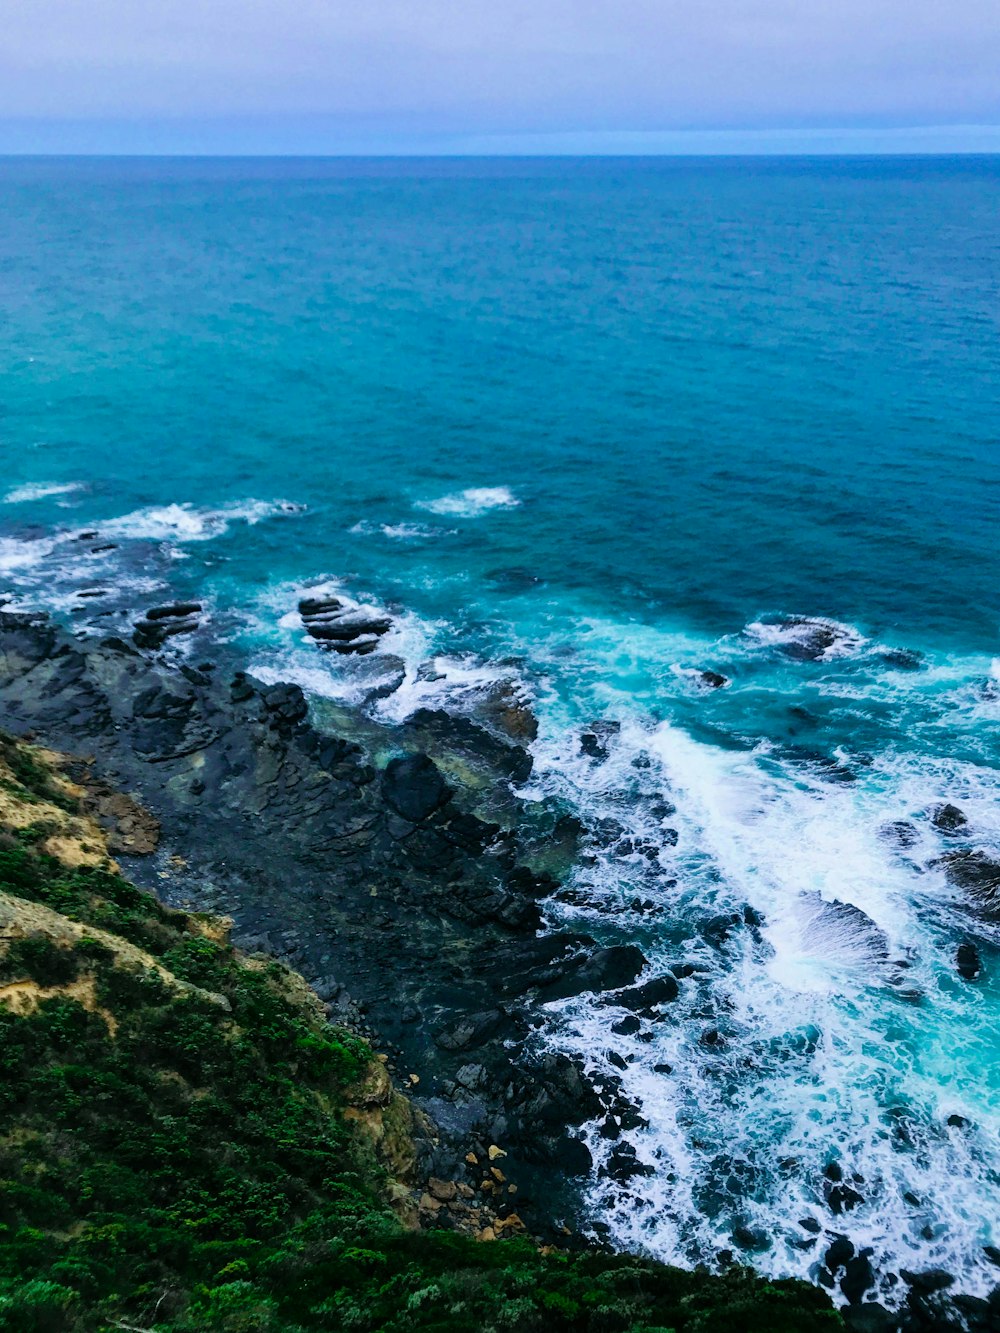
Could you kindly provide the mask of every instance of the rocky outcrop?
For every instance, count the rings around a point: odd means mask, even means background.
[[[117,637],[75,640],[42,619],[0,613],[0,726],[42,734],[58,748],[85,755],[86,801],[133,878],[173,904],[231,916],[235,944],[275,956],[304,974],[336,1017],[369,1034],[401,1074],[416,1073],[412,1100],[440,1125],[440,1139],[420,1168],[460,1181],[465,1154],[501,1142],[510,1156],[504,1172],[518,1185],[517,1210],[529,1224],[555,1214],[569,1174],[587,1170],[590,1158],[577,1129],[587,1117],[606,1113],[609,1096],[590,1088],[581,1070],[561,1056],[554,1066],[533,1039],[551,1002],[585,992],[621,991],[635,982],[646,962],[638,948],[605,948],[573,932],[538,933],[544,922],[540,902],[555,886],[524,865],[518,833],[474,813],[484,792],[505,792],[508,812],[517,806],[511,785],[530,773],[530,755],[517,743],[466,718],[424,711],[396,729],[385,728],[371,753],[354,739],[314,725],[303,692],[293,684],[264,685],[238,669],[220,646],[192,667]],[[306,604],[317,625],[338,623],[339,608]],[[189,607],[180,603],[148,624],[185,623]]]
[[[312,638],[321,646],[341,654],[368,655],[377,647],[379,639],[391,629],[391,619],[369,608],[357,606],[333,595],[301,599],[297,607],[304,627]]]

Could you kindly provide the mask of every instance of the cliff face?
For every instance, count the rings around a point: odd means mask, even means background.
[[[394,1330],[583,1329],[612,1333],[666,1326],[684,1330],[837,1328],[841,1323],[820,1293],[795,1283],[768,1284],[741,1269],[717,1279],[605,1254],[547,1254],[525,1240],[486,1246],[471,1238],[509,1235],[518,1228],[463,1181],[420,1176],[418,1143],[434,1129],[395,1087],[384,1062],[365,1041],[327,1022],[326,1007],[298,975],[271,960],[244,956],[230,945],[226,921],[169,908],[123,879],[110,857],[107,832],[92,814],[94,794],[66,779],[56,755],[0,737],[0,1324],[1,1333],[68,1333],[115,1328],[282,1333]],[[477,1169],[496,1187],[505,1180],[498,1149]],[[132,802],[120,808],[133,827],[143,821]]]

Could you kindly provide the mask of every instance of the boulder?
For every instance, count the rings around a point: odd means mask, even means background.
[[[420,823],[448,802],[452,794],[436,765],[427,755],[418,754],[392,759],[382,774],[382,793],[387,804],[402,818],[412,823]]]
[[[953,836],[959,833],[968,826],[968,820],[964,813],[956,806],[950,803],[944,803],[932,808],[929,813],[932,825],[947,836]]]
[[[979,978],[982,969],[980,955],[977,947],[974,943],[967,941],[959,945],[956,952],[956,964],[959,975],[963,980],[973,981]]]
[[[589,955],[579,955],[566,961],[559,970],[559,975],[543,987],[542,997],[546,1002],[591,991],[597,993],[620,990],[633,980],[646,966],[646,959],[638,947],[632,944],[598,947]]]
[[[962,850],[948,853],[933,864],[942,866],[950,883],[963,892],[973,906],[990,920],[1000,920],[1000,862],[982,850]]]

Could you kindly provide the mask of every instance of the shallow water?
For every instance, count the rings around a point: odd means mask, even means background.
[[[770,1272],[816,1274],[805,1217],[872,1247],[882,1273],[942,1264],[979,1292],[996,1278],[980,1247],[1000,1243],[1000,958],[994,929],[947,880],[937,858],[960,846],[1000,852],[997,554],[1000,244],[995,224],[1000,168],[993,159],[814,162],[0,162],[0,278],[2,293],[0,576],[13,595],[73,618],[80,588],[132,587],[137,609],[165,590],[201,597],[259,669],[337,698],[359,693],[351,671],[315,650],[291,613],[302,590],[333,585],[398,615],[370,668],[395,653],[408,663],[404,684],[372,707],[391,718],[427,702],[459,707],[503,671],[529,683],[541,727],[528,797],[578,810],[593,831],[588,853],[550,912],[603,937],[637,939],[655,968],[693,964],[667,1017],[628,1037],[610,1032],[622,1012],[583,1000],[563,1003],[553,1039],[620,1078],[650,1124],[626,1135],[652,1173],[616,1186],[594,1173],[592,1211],[619,1239],[683,1261],[733,1247],[734,1227],[759,1230],[753,1261]],[[957,975],[960,942],[976,941],[984,971],[974,983]],[[599,718],[620,724],[591,754],[581,750],[581,728]],[[929,816],[945,800],[961,808],[969,824],[948,835]],[[593,1129],[598,1168],[614,1146]]]

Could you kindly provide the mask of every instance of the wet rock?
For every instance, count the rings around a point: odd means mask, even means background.
[[[722,688],[729,684],[729,678],[717,672],[710,670],[704,670],[699,673],[699,680],[702,685],[709,689],[717,689]]]
[[[607,760],[612,739],[620,733],[620,723],[613,720],[600,720],[591,723],[581,732],[580,741],[580,752],[597,760]]]
[[[611,1031],[617,1035],[628,1036],[633,1035],[640,1031],[641,1025],[640,1020],[636,1017],[631,1015],[611,1025]]]
[[[721,949],[729,939],[733,932],[745,924],[741,914],[735,913],[726,913],[713,916],[702,923],[699,927],[700,932],[705,940],[715,948]]]
[[[888,937],[864,911],[854,905],[837,900],[825,901],[817,891],[802,895],[802,902],[810,914],[802,929],[802,939],[806,947],[827,955],[839,954],[875,961],[885,961],[888,957]]]
[[[145,614],[145,618],[149,621],[154,622],[166,619],[185,619],[200,615],[203,608],[200,602],[178,602],[150,608]]]
[[[627,1142],[620,1142],[615,1145],[599,1174],[622,1184],[626,1184],[635,1177],[650,1177],[656,1173],[651,1165],[639,1161],[635,1147]]]
[[[590,991],[597,993],[622,990],[646,965],[646,960],[640,949],[634,945],[615,945],[597,948],[588,956],[581,956],[568,960],[560,969],[560,975],[544,986],[543,997],[545,1001],[577,995]]]
[[[954,1276],[943,1269],[937,1268],[917,1272],[905,1269],[900,1269],[900,1275],[912,1290],[922,1295],[933,1293],[943,1290],[953,1285],[955,1281]]]
[[[956,966],[960,977],[967,981],[974,981],[980,977],[982,969],[981,959],[978,948],[974,943],[967,941],[960,944],[956,951]]]
[[[1000,920],[1000,862],[982,850],[963,850],[948,853],[933,864],[941,866],[951,884],[963,892],[971,905],[990,920]]]
[[[827,1192],[827,1201],[832,1212],[836,1215],[851,1211],[859,1204],[864,1202],[864,1196],[847,1184],[840,1183],[832,1185]]]
[[[382,791],[386,802],[398,815],[412,823],[420,823],[444,805],[451,798],[451,792],[433,761],[428,756],[420,754],[391,760],[384,770],[382,778]]]
[[[462,1051],[479,1047],[511,1025],[507,1014],[500,1009],[489,1011],[465,1015],[450,1027],[437,1030],[434,1035],[435,1043],[444,1050],[453,1051]]]
[[[619,991],[609,1002],[622,1006],[641,1014],[649,1015],[653,1009],[676,1000],[679,993],[679,986],[674,976],[667,974]]]
[[[374,609],[350,605],[337,596],[300,599],[298,607],[304,628],[319,645],[342,654],[365,655],[375,650],[379,641],[391,628],[392,620]]]
[[[505,736],[520,744],[532,743],[538,737],[538,723],[525,690],[519,683],[509,680],[499,682],[489,690],[476,709],[476,713]]]
[[[895,1333],[899,1326],[896,1317],[882,1304],[875,1302],[865,1302],[855,1306],[850,1306],[841,1312],[847,1328],[853,1333]]]
[[[835,653],[845,652],[857,646],[861,637],[849,627],[819,618],[801,617],[789,617],[773,623],[769,628],[777,632],[775,636],[776,647],[794,661],[817,661]]]
[[[860,1305],[864,1296],[875,1284],[875,1275],[870,1260],[872,1249],[866,1249],[846,1262],[844,1274],[840,1282],[840,1288],[849,1305]]]
[[[593,1167],[593,1159],[590,1151],[581,1139],[566,1135],[552,1142],[550,1150],[553,1162],[559,1171],[570,1177],[577,1177],[589,1174]]]
[[[192,633],[199,627],[200,621],[196,615],[178,618],[166,617],[159,619],[147,618],[136,622],[134,626],[133,639],[137,646],[144,649],[155,649],[161,647],[168,638]]]
[[[734,1226],[732,1233],[732,1241],[743,1251],[753,1253],[761,1253],[771,1248],[771,1242],[767,1234],[761,1228],[742,1225]]]
[[[273,716],[274,725],[281,727],[292,727],[308,715],[308,707],[303,692],[299,686],[292,684],[277,684],[262,691],[261,695],[266,711]]]
[[[879,828],[879,836],[886,842],[890,843],[903,850],[913,847],[919,840],[920,835],[916,827],[908,821],[902,820],[886,822]]]
[[[968,827],[968,820],[964,813],[956,806],[950,803],[945,803],[932,808],[930,815],[932,825],[945,835],[950,836],[957,834]]]
[[[824,1257],[824,1261],[830,1272],[835,1274],[837,1270],[844,1267],[855,1256],[855,1246],[847,1237],[842,1235],[836,1237],[826,1251]]]
[[[462,761],[487,790],[494,791],[506,781],[517,785],[526,782],[532,771],[532,757],[526,748],[501,738],[472,718],[448,713],[443,710],[418,709],[400,727],[400,737],[410,748],[427,753],[433,758]]]
[[[916,650],[904,648],[895,648],[882,651],[881,658],[884,664],[892,669],[909,671],[918,670],[923,666],[923,655]]]

